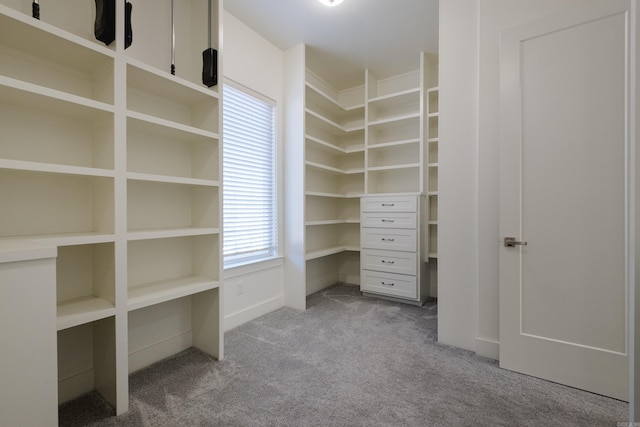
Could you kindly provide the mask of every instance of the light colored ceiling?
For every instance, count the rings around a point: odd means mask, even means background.
[[[419,52],[423,51],[436,57],[438,49],[438,0],[346,0],[340,5],[333,7],[324,6],[317,0],[225,0],[223,8],[283,51],[301,43],[308,45],[308,65],[338,89],[355,86],[363,82],[363,70],[370,69],[378,79],[416,69],[419,65]]]

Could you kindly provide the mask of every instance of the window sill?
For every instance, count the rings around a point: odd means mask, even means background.
[[[271,258],[239,264],[224,268],[224,272],[223,275],[225,280],[228,279],[256,272],[273,268],[280,267],[284,264],[284,256],[276,256]]]

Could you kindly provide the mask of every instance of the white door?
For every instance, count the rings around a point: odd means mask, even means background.
[[[556,15],[505,31],[501,39],[500,228],[501,238],[509,237],[526,244],[507,247],[501,241],[500,258],[500,365],[505,368],[624,400],[628,399],[628,354],[626,301],[629,288],[629,252],[630,175],[633,165],[628,154],[629,50],[628,45],[629,1],[600,0],[582,6],[566,14]]]

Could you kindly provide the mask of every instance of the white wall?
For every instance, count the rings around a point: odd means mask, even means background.
[[[278,121],[278,146],[282,147],[284,107],[283,91],[284,53],[226,11],[223,17],[223,72],[224,76],[276,101]],[[224,271],[224,303],[225,331],[276,309],[284,305],[282,259]],[[280,149],[278,164],[282,165],[282,154]],[[280,196],[284,195],[280,190]]]
[[[497,358],[499,335],[499,187],[498,164],[499,104],[499,35],[501,30],[557,12],[589,0],[447,0],[440,3],[440,177],[439,226],[440,232],[439,283],[439,338],[442,342],[477,351],[481,355]]]
[[[447,0],[440,2],[439,91],[439,207],[438,218],[439,222],[438,293],[438,337],[441,342],[463,348],[475,349],[477,301],[477,174],[477,108],[478,78],[477,23],[478,17],[476,0]]]

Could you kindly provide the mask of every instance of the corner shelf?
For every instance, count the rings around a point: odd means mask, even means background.
[[[322,281],[338,282],[353,274],[342,259],[344,252],[359,253],[359,230],[358,197],[365,191],[365,107],[364,86],[339,90],[307,68],[305,72],[304,98],[306,103],[304,107],[305,129],[304,172],[306,217],[304,222],[305,262],[304,278],[307,294],[318,290],[316,272],[320,267],[324,272]]]
[[[309,261],[318,259],[333,255],[339,254],[345,252],[359,252],[361,247],[353,245],[351,246],[339,246],[328,248],[321,250],[310,252],[305,255],[305,260]]]

